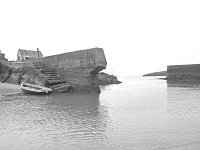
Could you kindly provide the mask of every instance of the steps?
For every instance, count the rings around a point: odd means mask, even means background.
[[[56,91],[60,93],[69,92],[71,87],[71,85],[67,83],[62,83],[55,85],[49,87]]]
[[[39,69],[41,73],[45,78],[47,81],[47,86],[51,88],[55,91],[62,93],[64,92],[68,92],[71,86],[68,82],[67,84],[66,81],[60,79],[60,77],[57,71],[56,70],[46,66],[41,62],[39,61],[35,61],[33,62],[32,62],[34,67],[37,69]]]
[[[36,62],[32,62],[35,68],[38,69],[44,69],[45,67],[45,66],[42,62],[38,61],[34,61]]]

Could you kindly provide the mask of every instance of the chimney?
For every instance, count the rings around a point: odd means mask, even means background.
[[[39,57],[39,48],[37,48],[37,49],[38,59]]]

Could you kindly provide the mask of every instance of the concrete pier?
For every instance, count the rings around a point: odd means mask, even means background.
[[[71,85],[71,92],[88,93],[100,93],[99,83],[98,78],[98,73],[107,67],[107,63],[106,58],[104,52],[102,48],[92,48],[90,49],[82,50],[71,52],[50,56],[45,57],[37,59],[29,60],[22,62],[2,62],[3,67],[5,71],[0,75],[0,81],[7,82],[5,83],[20,84],[22,81],[22,77],[25,77],[25,80],[30,83],[42,85],[47,86],[52,86],[60,90],[57,91],[67,91],[66,89]]]
[[[200,64],[190,64],[186,65],[175,65],[167,66],[167,78],[170,79],[196,79],[200,80]]]

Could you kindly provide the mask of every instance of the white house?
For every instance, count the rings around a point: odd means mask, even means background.
[[[41,52],[41,50],[40,52],[38,48],[37,51],[31,50],[19,49],[17,55],[17,61],[22,61],[30,59],[33,59],[42,58],[43,56]]]

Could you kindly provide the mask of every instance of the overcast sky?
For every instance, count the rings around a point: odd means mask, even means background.
[[[17,51],[19,48],[36,50],[37,47],[41,50],[44,56],[78,50],[96,47],[103,48],[108,62],[107,71],[119,75],[141,75],[145,73],[156,71],[166,70],[167,65],[195,63],[200,63],[200,0],[189,0],[0,0],[0,48],[9,60],[16,60]]]

